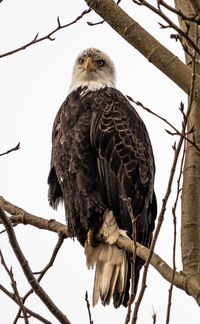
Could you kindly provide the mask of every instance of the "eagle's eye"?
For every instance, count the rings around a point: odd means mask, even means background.
[[[80,58],[79,59],[78,61],[81,66],[84,62],[84,59]]]
[[[101,67],[105,65],[105,61],[101,59],[96,61],[98,62],[97,63],[99,67]]]

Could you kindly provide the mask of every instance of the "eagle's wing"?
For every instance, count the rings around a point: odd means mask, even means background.
[[[61,106],[57,113],[57,114],[54,121],[52,132],[52,147],[51,156],[50,171],[49,173],[47,182],[49,186],[48,195],[49,204],[55,209],[58,207],[59,203],[63,201],[63,194],[56,172],[54,162],[54,158],[55,142],[58,132],[60,131],[61,123],[63,117],[66,104],[67,104],[68,98],[67,98]]]
[[[125,97],[117,90],[108,88],[103,91],[99,91],[98,96],[93,98],[93,114],[91,128],[91,144],[97,155],[97,159],[100,177],[107,197],[109,208],[113,210],[114,215],[120,228],[127,230],[130,237],[132,233],[132,227],[127,199],[130,199],[134,217],[137,218],[137,233],[136,235],[137,241],[146,246],[149,246],[150,241],[156,215],[156,200],[153,188],[155,167],[152,149],[148,134],[145,126],[141,119],[135,110]]]
[[[153,187],[154,183],[154,173],[155,171],[153,153],[149,137],[145,126],[138,114],[125,97],[116,89],[107,88],[99,91],[96,97],[93,97],[93,112],[90,137],[91,143],[97,157],[97,161],[99,173],[109,207],[113,212],[119,228],[126,230],[129,236],[133,239],[133,228],[130,213],[130,200],[134,219],[136,219],[136,240],[143,245],[150,246],[157,210],[156,200]],[[136,257],[133,273],[135,274],[133,285],[134,295],[136,294],[140,270],[144,262],[140,258]],[[126,306],[129,298],[129,280],[131,276],[130,263],[126,281],[126,285],[123,303]],[[118,306],[121,302],[113,295],[114,303]]]

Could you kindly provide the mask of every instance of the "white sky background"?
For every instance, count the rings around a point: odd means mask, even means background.
[[[181,115],[178,109],[181,101],[188,103],[185,94],[171,81],[153,66],[106,24],[93,27],[87,26],[86,21],[99,22],[98,16],[92,12],[74,25],[55,34],[56,39],[53,43],[47,40],[9,57],[2,58],[0,64],[0,154],[21,142],[21,150],[0,158],[0,196],[36,215],[49,219],[54,218],[59,221],[65,223],[64,211],[61,207],[56,213],[48,206],[47,195],[47,178],[49,169],[51,146],[51,130],[56,113],[67,94],[72,68],[76,55],[87,47],[97,47],[111,56],[117,68],[117,88],[163,116],[180,129],[181,125]],[[5,0],[0,5],[0,54],[20,46],[32,40],[37,33],[44,35],[56,27],[56,20],[58,15],[62,24],[72,21],[86,8],[86,3],[82,0],[71,1],[63,0],[56,1],[48,0],[39,1]],[[87,270],[83,250],[79,244],[67,239],[63,245],[53,268],[48,271],[41,284],[73,324],[82,324],[89,323],[87,310],[84,298],[87,289],[91,300],[93,281],[93,272]],[[136,107],[148,128],[154,150],[157,169],[155,189],[157,194],[159,207],[166,189],[167,179],[173,157],[171,146],[177,138],[168,135],[165,131],[166,125],[148,113]],[[23,251],[33,271],[40,271],[48,262],[57,239],[56,234],[34,229],[29,226],[19,225],[15,230]],[[153,323],[152,316],[153,308],[157,315],[157,324],[165,324],[169,283],[165,282],[157,272],[151,268],[148,277],[148,287],[139,314],[138,324]],[[129,2],[122,1],[122,5],[129,13],[136,20],[176,55],[183,59],[183,55],[180,45],[169,38],[172,31],[159,29],[158,23],[163,21],[144,8]],[[200,319],[199,309],[193,299],[174,287],[174,294],[170,324],[185,323],[199,324]],[[171,199],[156,249],[157,253],[171,265],[172,257],[173,222],[171,209],[174,199]],[[6,233],[0,236],[0,245],[8,266],[12,266],[21,296],[26,292],[28,286],[23,274],[9,245]],[[124,308],[116,310],[112,306],[104,307],[100,304],[90,311],[95,324],[110,323],[123,324],[126,312]],[[18,308],[0,290],[0,323],[12,324]],[[54,323],[58,323],[36,297],[29,297],[27,304],[32,310],[40,313]],[[0,280],[12,291],[9,280],[0,264]],[[180,256],[177,256],[177,269],[181,270]],[[30,319],[30,324],[39,323],[34,319]]]

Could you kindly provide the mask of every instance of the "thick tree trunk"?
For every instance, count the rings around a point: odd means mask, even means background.
[[[181,243],[182,253],[183,269],[184,273],[195,274],[198,272],[200,275],[200,159],[199,152],[190,144],[188,144],[186,150],[186,156],[184,169],[183,176],[184,174],[182,197],[182,210]],[[194,137],[195,135],[195,142],[200,146],[200,108],[195,102],[192,105],[188,123],[188,129],[194,126],[195,130]],[[189,137],[193,137],[190,134]]]
[[[181,245],[182,251],[183,270],[185,274],[200,276],[200,157],[199,153],[194,146],[189,143],[188,142],[186,150],[186,156],[183,175],[182,207]],[[194,127],[194,133],[187,135],[191,139],[195,139],[196,144],[200,147],[200,105],[195,102],[194,100],[200,89],[195,86],[194,91],[194,97],[191,106],[191,111],[188,120],[188,131]],[[176,8],[182,11],[185,15],[190,16],[195,13],[194,8],[198,1],[179,0],[175,0]],[[200,35],[200,27],[193,23],[190,23],[189,34],[197,43],[198,36]],[[199,55],[196,55],[195,72],[200,75],[200,70]],[[191,67],[191,56],[186,53],[186,64]],[[185,22],[180,19],[180,25],[182,29],[185,29]],[[188,52],[194,55],[194,50],[188,47]]]

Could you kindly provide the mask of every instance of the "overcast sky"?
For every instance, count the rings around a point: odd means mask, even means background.
[[[106,52],[114,61],[117,71],[117,89],[139,101],[167,119],[180,129],[181,125],[181,116],[178,108],[181,102],[188,103],[185,94],[170,80],[152,65],[106,24],[91,27],[86,24],[87,21],[97,22],[100,18],[91,12],[74,25],[55,34],[55,41],[51,42],[46,40],[14,55],[2,58],[0,64],[0,109],[1,113],[0,124],[0,153],[11,148],[20,142],[21,150],[0,158],[0,196],[34,214],[48,219],[55,218],[59,221],[65,223],[64,210],[60,207],[56,213],[48,206],[47,195],[47,179],[50,161],[52,124],[57,111],[67,95],[73,64],[78,53],[88,47],[96,47]],[[87,6],[83,0],[70,1],[36,0],[4,0],[0,5],[0,54],[16,48],[32,40],[38,32],[41,36],[48,33],[56,27],[58,15],[62,25],[75,19]],[[62,247],[55,264],[42,281],[42,285],[56,303],[68,317],[73,324],[84,324],[89,322],[84,296],[87,289],[91,301],[93,281],[93,272],[86,269],[83,250],[78,243],[68,239]],[[140,108],[135,107],[147,126],[152,141],[157,169],[155,186],[159,208],[166,189],[167,176],[171,167],[173,156],[172,145],[176,139],[165,132],[166,125]],[[48,261],[58,237],[54,234],[21,225],[16,228],[17,237],[24,253],[28,260],[33,271],[41,270]],[[138,324],[152,323],[153,309],[157,314],[157,324],[165,322],[169,283],[165,282],[157,272],[151,268],[149,272],[146,294],[140,310]],[[152,14],[148,10],[129,2],[122,1],[122,5],[129,13],[136,20],[176,55],[183,60],[183,55],[180,45],[170,39],[170,30],[160,30],[157,22],[162,22],[160,18]],[[171,318],[171,324],[184,323],[198,324],[200,319],[199,309],[194,300],[183,292],[174,287],[174,293]],[[174,201],[173,196],[166,212],[165,220],[155,251],[171,265],[172,257],[173,222],[171,208]],[[111,306],[103,308],[100,304],[90,311],[95,324],[110,323],[123,324],[126,312],[124,308],[116,310]],[[22,296],[27,290],[27,283],[10,248],[6,234],[0,236],[0,244],[8,266],[12,268]],[[1,323],[12,324],[17,310],[17,306],[0,292]],[[37,297],[30,297],[27,304],[30,308],[43,314],[53,323],[57,322],[40,302]],[[0,264],[0,280],[11,290],[9,280]],[[180,256],[177,252],[177,269],[181,270]],[[30,323],[36,324],[37,320],[31,319]],[[178,226],[181,216],[177,215]],[[175,184],[173,193],[177,192]]]

